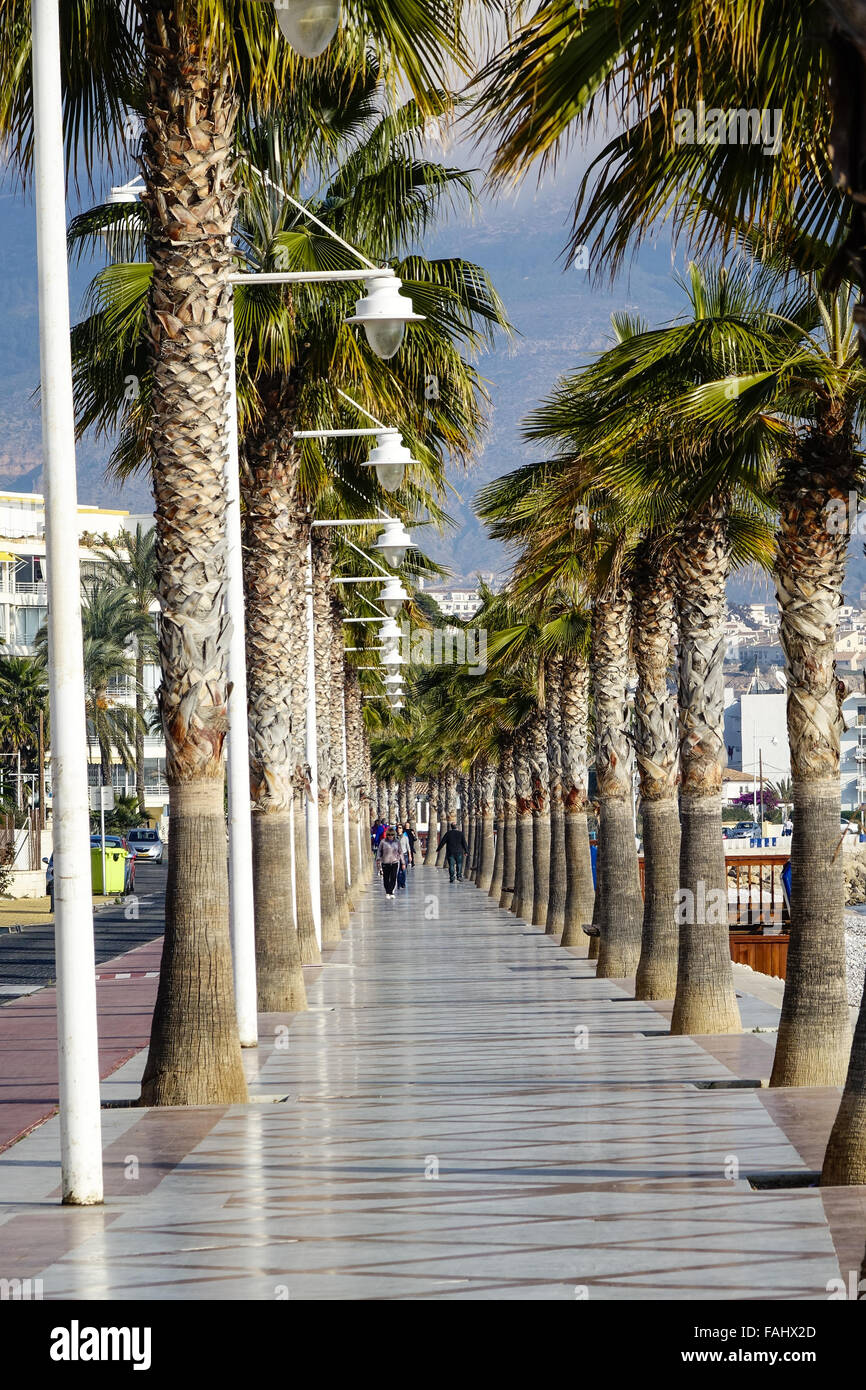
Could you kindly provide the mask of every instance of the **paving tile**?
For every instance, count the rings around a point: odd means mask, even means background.
[[[704,1089],[695,1084],[769,1075],[775,1034],[746,1032],[734,1038],[668,1037],[668,1005],[633,1001],[626,981],[595,980],[593,964],[501,911],[469,884],[450,886],[435,869],[415,869],[406,896],[387,906],[376,888],[366,890],[344,939],[306,979],[310,1011],[298,1016],[262,1015],[259,1048],[243,1055],[252,1094],[288,1096],[284,1103],[164,1112],[119,1109],[105,1112],[106,1202],[97,1219],[58,1209],[57,1120],[52,1119],[0,1156],[0,1269],[29,1249],[28,1275],[42,1277],[45,1299],[294,1300],[613,1300],[817,1300],[866,1240],[866,1194],[802,1188],[753,1191],[749,1174],[809,1171],[826,1138],[839,1093],[772,1093],[754,1088]],[[748,1027],[773,1027],[779,1010],[741,975],[737,983]],[[135,1096],[145,1054],[137,1053],[106,1078],[103,1091],[114,1098]],[[438,898],[439,919],[424,917],[425,894]],[[284,1024],[289,1028],[287,1049],[274,1044]]]

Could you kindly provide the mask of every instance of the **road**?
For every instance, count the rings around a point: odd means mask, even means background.
[[[136,868],[136,900],[100,912],[94,916],[95,956],[97,964],[114,958],[161,935],[163,930],[164,902],[167,867],[140,860]],[[39,987],[52,983],[55,979],[54,925],[27,927],[20,932],[0,933],[0,1006]]]

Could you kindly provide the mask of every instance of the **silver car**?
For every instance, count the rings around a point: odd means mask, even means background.
[[[137,856],[161,864],[163,860],[163,844],[156,830],[147,828],[139,828],[129,830],[126,837],[130,848],[134,850]]]

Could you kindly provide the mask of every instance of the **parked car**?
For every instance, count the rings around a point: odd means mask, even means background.
[[[726,840],[745,839],[750,838],[754,832],[752,829],[745,829],[738,826],[728,826],[723,828],[723,836]]]
[[[161,864],[163,860],[163,844],[156,830],[143,827],[129,830],[127,836],[129,847],[134,850],[139,857]]]

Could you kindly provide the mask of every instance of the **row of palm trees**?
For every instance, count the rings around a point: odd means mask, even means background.
[[[414,724],[374,745],[373,766],[387,779],[429,771],[432,825],[453,817],[458,775],[476,882],[517,915],[577,946],[583,926],[595,922],[599,977],[635,977],[637,999],[673,998],[672,1033],[740,1032],[728,938],[728,889],[722,833],[724,619],[726,578],[739,563],[761,563],[776,577],[787,662],[794,819],[791,946],[772,1085],[846,1085],[824,1168],[826,1182],[861,1182],[864,1162],[858,1120],[861,1032],[851,1048],[845,972],[839,776],[840,687],[833,664],[836,609],[842,602],[846,540],[824,524],[815,491],[842,496],[860,467],[855,440],[865,390],[849,289],[822,298],[807,281],[750,266],[691,268],[682,284],[689,312],[662,329],[616,318],[613,344],[581,371],[562,380],[526,423],[527,438],[547,446],[549,456],[485,487],[477,504],[492,533],[520,550],[512,579],[504,594],[487,594],[472,623],[487,629],[489,666],[484,677],[445,667],[416,676]],[[586,820],[590,747],[598,832],[597,892],[593,903]],[[643,833],[645,892],[641,893],[631,805],[635,765]],[[818,439],[833,459],[819,478],[814,457]],[[832,404],[837,424],[831,445],[826,420]]]
[[[756,258],[754,297],[720,329],[718,312],[696,313],[694,331],[656,335],[627,330],[584,402],[592,410],[596,388],[604,393],[601,429],[613,438],[592,440],[592,419],[571,422],[570,450],[589,459],[584,479],[601,485],[601,505],[630,513],[634,482],[653,504],[640,544],[677,537],[672,556],[679,637],[678,669],[681,838],[679,889],[721,885],[723,863],[717,829],[721,681],[716,672],[725,575],[742,541],[763,550],[761,513],[769,507],[776,522],[772,556],[785,654],[794,805],[792,924],[787,981],[773,1076],[775,1084],[833,1084],[845,1079],[844,1096],[825,1160],[824,1181],[866,1180],[866,1006],[861,1010],[849,1056],[845,1002],[841,871],[838,848],[840,694],[832,662],[847,540],[827,524],[828,506],[861,482],[862,331],[866,232],[862,211],[858,91],[866,50],[863,17],[849,6],[788,0],[772,9],[740,0],[707,10],[687,0],[635,6],[627,16],[597,0],[573,10],[560,0],[547,0],[522,18],[478,80],[477,121],[494,132],[493,171],[500,179],[522,173],[594,124],[599,109],[612,115],[617,132],[594,159],[577,192],[571,245],[586,247],[596,275],[615,266],[666,217],[699,255],[733,247]],[[736,1026],[722,928],[682,924],[677,973],[696,1002],[674,1008],[674,1027]],[[719,142],[679,140],[677,114],[700,103],[738,121],[739,134]],[[743,130],[742,120],[762,111],[778,112],[779,147],[770,152]],[[539,439],[572,404],[556,399],[536,425]],[[620,565],[613,562],[601,605],[618,602]],[[773,300],[766,283],[775,273],[779,281]],[[600,792],[602,832],[608,814]]]
[[[260,893],[261,997],[291,1007],[302,922],[285,927],[286,869],[268,818],[296,820],[306,773],[300,764],[300,580],[312,505],[321,516],[375,497],[348,449],[332,479],[315,451],[295,447],[293,423],[335,423],[338,384],[375,411],[393,410],[428,475],[397,500],[406,517],[437,488],[444,453],[469,449],[480,422],[477,378],[462,352],[505,318],[482,272],[461,263],[426,263],[405,249],[446,194],[466,185],[450,171],[416,177],[419,160],[388,161],[399,115],[371,115],[370,81],[407,82],[419,104],[412,120],[448,106],[445,69],[466,62],[462,4],[365,3],[354,6],[335,57],[304,65],[282,46],[270,7],[248,0],[153,0],[92,6],[76,0],[63,9],[71,161],[84,173],[96,150],[112,150],[125,112],[141,114],[142,206],[99,211],[73,238],[112,224],[146,259],[117,262],[95,285],[91,313],[75,339],[80,425],[122,426],[116,466],[149,465],[155,494],[162,716],[173,821],[164,960],[143,1097],[149,1103],[241,1100],[246,1094],[233,1011],[223,817],[223,746],[228,722],[225,503],[226,327],[235,312],[249,543],[251,742],[258,867],[269,885]],[[587,121],[602,100],[619,112],[623,126],[584,181],[573,236],[610,264],[670,205],[701,246],[738,236],[781,281],[770,308],[736,270],[692,273],[693,323],[663,334],[622,322],[611,354],[542,408],[532,437],[553,443],[554,462],[513,479],[513,517],[527,528],[517,599],[545,590],[544,619],[506,625],[502,645],[535,643],[552,658],[588,594],[600,840],[600,970],[613,974],[636,957],[640,907],[634,870],[624,686],[629,624],[640,634],[637,760],[659,847],[673,839],[672,788],[680,778],[679,886],[693,895],[724,887],[719,827],[721,623],[727,570],[743,558],[769,559],[775,567],[788,665],[795,811],[793,926],[790,975],[777,1054],[777,1080],[825,1085],[839,1079],[846,1052],[837,859],[839,713],[831,659],[844,553],[822,522],[827,503],[858,482],[856,314],[844,276],[859,288],[861,224],[854,169],[842,188],[831,180],[827,149],[832,119],[856,133],[858,115],[833,109],[829,79],[835,9],[787,2],[783,44],[777,15],[743,0],[706,14],[690,4],[637,5],[626,26],[609,6],[549,0],[514,30],[478,85],[478,116],[492,129],[497,173],[519,171]],[[375,361],[344,326],[341,297],[254,288],[230,291],[232,269],[340,264],[334,248],[293,223],[264,174],[288,190],[302,187],[314,169],[328,223],[394,263],[428,322],[411,333],[395,365]],[[674,1026],[682,1031],[737,1027],[725,932],[717,923],[681,924]],[[541,916],[550,797],[548,721],[533,720],[527,759],[512,756],[518,904]],[[674,140],[672,110],[708,98],[713,105],[785,109],[783,152],[773,160],[753,146],[683,146]],[[11,168],[29,177],[28,0],[14,0],[0,18],[0,125]],[[830,1171],[849,1175],[864,1166],[866,1013],[857,1032]],[[540,685],[515,662],[473,698],[501,713],[504,736],[523,728]],[[644,973],[651,991],[670,966],[662,869],[646,900],[659,906]],[[313,548],[317,644],[323,650],[331,556],[324,540]],[[319,753],[323,809],[342,799],[333,725]],[[677,618],[677,734],[672,733],[673,694],[658,678]],[[346,151],[333,112],[371,134]],[[494,492],[488,501],[501,535],[512,527]],[[454,704],[439,690],[438,724],[454,719]],[[441,382],[434,402],[419,388],[431,374]],[[270,670],[295,674],[278,690]],[[766,511],[778,516],[774,551]],[[127,403],[129,370],[141,387]]]
[[[139,206],[98,206],[70,228],[72,251],[108,248],[113,263],[94,281],[87,314],[72,333],[79,428],[118,432],[111,464],[117,474],[148,467],[155,500],[160,692],[172,829],[163,962],[142,1099],[149,1104],[235,1101],[246,1097],[233,1000],[224,822],[224,745],[229,719],[226,599],[227,328],[234,315],[245,523],[250,750],[260,1005],[283,1009],[302,1006],[301,956],[315,954],[303,875],[303,853],[321,855],[325,940],[334,940],[345,917],[345,872],[340,862],[342,781],[340,700],[342,624],[330,590],[335,550],[310,519],[372,516],[385,501],[349,445],[326,463],[315,443],[298,447],[293,429],[341,424],[341,387],[360,405],[398,425],[420,466],[388,510],[409,518],[424,504],[433,520],[441,514],[443,460],[470,453],[481,429],[485,397],[470,355],[505,319],[485,272],[458,259],[427,261],[416,251],[429,220],[450,201],[471,196],[469,176],[423,157],[424,119],[453,107],[448,76],[470,65],[463,0],[368,0],[349,6],[337,45],[314,64],[299,60],[283,42],[272,7],[255,0],[74,0],[60,10],[70,170],[84,180],[106,156],[122,166],[121,136],[135,113],[143,129],[137,154],[144,187]],[[399,272],[425,322],[414,329],[396,360],[381,364],[346,325],[349,291],[230,285],[233,270],[340,269],[353,262],[337,243],[298,219],[283,192],[304,198],[323,223]],[[8,167],[26,182],[32,175],[29,0],[12,0],[0,14],[0,130]],[[298,828],[309,782],[305,750],[305,578],[308,545],[312,561],[317,659],[320,846],[305,846]],[[345,672],[354,767],[363,756],[360,683]]]

